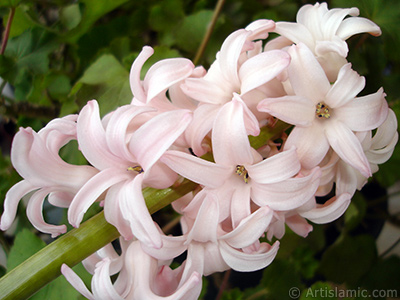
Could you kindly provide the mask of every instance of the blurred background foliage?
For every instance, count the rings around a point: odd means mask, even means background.
[[[0,85],[0,131],[2,156],[0,160],[0,213],[5,192],[20,179],[11,166],[9,154],[12,137],[21,125],[38,130],[53,118],[77,112],[88,100],[97,99],[103,115],[121,105],[129,103],[132,97],[128,80],[129,71],[132,63],[144,45],[151,45],[156,51],[143,68],[143,75],[150,65],[163,58],[178,57],[194,58],[214,12],[216,1],[204,0],[112,0],[0,0],[1,29],[3,42],[0,58],[0,76],[3,80]],[[264,270],[251,273],[228,272],[210,276],[204,280],[203,299],[290,299],[288,292],[292,286],[302,290],[301,299],[326,299],[309,291],[342,289],[395,290],[400,298],[400,258],[389,251],[399,243],[399,234],[391,236],[393,247],[388,247],[387,251],[378,250],[376,241],[386,223],[399,228],[399,210],[396,214],[389,210],[388,197],[395,197],[396,189],[392,186],[400,180],[400,154],[398,146],[391,159],[383,165],[362,191],[356,194],[348,210],[343,217],[331,224],[314,226],[314,231],[304,240],[288,230],[281,242],[281,248],[275,261]],[[355,70],[368,79],[364,94],[373,93],[383,86],[392,109],[400,116],[400,1],[396,0],[327,0],[329,8],[357,6],[362,16],[371,19],[380,26],[383,32],[382,37],[374,37],[364,34],[352,37],[349,41],[350,54],[348,58]],[[226,0],[204,53],[198,63],[207,68],[212,62],[224,39],[232,32],[259,18],[266,18],[278,21],[295,21],[296,13],[303,4],[316,2],[297,0]],[[38,234],[27,221],[24,204],[21,203],[16,225],[6,233],[0,232],[0,242],[8,258],[7,268],[0,265],[0,276],[44,246],[49,239]],[[59,278],[35,295],[31,299],[83,299],[63,278]],[[61,151],[65,160],[80,164],[85,162],[76,149],[76,145],[67,144]],[[88,285],[91,279],[80,264],[76,270]],[[55,212],[45,208],[45,217],[51,221]],[[8,38],[4,36],[10,23]],[[348,299],[363,299],[357,296]]]

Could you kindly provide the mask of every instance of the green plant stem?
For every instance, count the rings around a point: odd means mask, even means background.
[[[216,6],[213,14],[212,19],[207,29],[206,33],[196,54],[194,60],[193,58],[193,62],[196,66],[198,64],[202,56],[203,55],[212,33],[215,26],[218,18],[222,10],[225,0],[219,0]]]
[[[59,238],[28,259],[5,275],[0,280],[0,300],[7,300],[27,299],[41,288],[56,278],[61,274],[60,270],[63,263],[71,267],[77,264],[90,255],[119,237],[119,233],[116,228],[107,222],[104,217],[104,213],[101,212],[84,223],[78,228],[72,230]],[[153,213],[193,190],[198,184],[186,180],[176,188],[170,188],[162,190],[147,188],[143,191],[149,211]]]
[[[10,10],[10,12],[6,27],[4,33],[3,39],[0,51],[0,55],[3,55],[5,51],[7,44],[11,27],[11,26],[14,16],[16,8],[14,7],[13,6]]]

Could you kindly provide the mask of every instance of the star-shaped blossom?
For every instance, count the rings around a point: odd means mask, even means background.
[[[291,47],[288,51],[292,58],[292,62],[288,69],[289,79],[293,94],[278,98],[268,98],[260,102],[258,109],[268,113],[288,123],[295,125],[285,144],[285,149],[290,149],[295,146],[303,167],[310,169],[318,165],[326,155],[330,147],[347,163],[357,169],[366,177],[371,177],[371,169],[360,142],[354,132],[373,130],[382,124],[388,115],[388,107],[383,90],[379,89],[375,94],[360,97],[356,97],[365,86],[365,79],[352,70],[350,64],[346,64],[341,68],[335,83],[331,85],[324,71],[312,53],[306,45],[300,44]]]

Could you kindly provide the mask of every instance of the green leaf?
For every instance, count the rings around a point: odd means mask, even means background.
[[[356,285],[359,280],[370,270],[377,257],[375,241],[370,235],[361,235],[353,237],[346,235],[342,235],[339,239],[324,252],[320,264],[319,272],[323,274],[327,280],[330,280],[337,283],[343,283],[345,282],[351,285]]]
[[[81,106],[85,105],[87,101],[95,99],[99,102],[100,110],[103,115],[113,110],[119,106],[130,103],[133,97],[130,89],[129,80],[129,73],[113,55],[105,54],[100,57],[88,68],[80,79],[74,86],[71,92],[71,95],[75,95],[78,103]]]
[[[12,38],[20,35],[25,31],[30,28],[31,28],[37,25],[36,24],[27,14],[23,6],[20,6],[16,7],[14,16],[12,21],[12,25],[10,29],[9,38]],[[4,18],[3,23],[4,29],[8,20],[8,16],[7,18]]]
[[[80,1],[84,6],[81,21],[80,23],[67,33],[64,37],[65,40],[70,43],[75,43],[81,36],[87,32],[98,19],[120,6],[130,0],[99,1],[97,0],[82,0]]]
[[[62,8],[60,12],[60,20],[63,25],[69,30],[70,30],[76,27],[81,22],[82,16],[79,6],[80,5],[76,3]]]
[[[14,244],[11,249],[8,257],[7,266],[7,270],[9,271],[11,270],[31,256],[41,249],[46,245],[42,240],[29,230],[25,228],[20,231],[15,237]]]
[[[195,53],[201,42],[204,36],[208,26],[212,18],[213,12],[212,10],[202,10],[192,15],[185,17],[182,25],[177,29],[176,34],[176,42],[179,47],[188,52]]]
[[[166,32],[170,31],[179,24],[184,17],[185,13],[183,9],[183,5],[182,0],[164,0],[151,7],[150,11],[149,20],[149,24],[152,29],[159,32]]]
[[[268,267],[264,270],[262,279],[261,284],[268,292],[268,297],[265,298],[273,300],[275,299],[279,300],[284,299],[290,299],[288,294],[290,289],[294,287],[301,288],[304,286],[301,282],[300,277],[296,270],[295,266],[286,260],[275,259]]]

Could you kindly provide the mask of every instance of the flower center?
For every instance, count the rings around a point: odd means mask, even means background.
[[[128,167],[127,169],[128,171],[132,171],[136,172],[140,174],[140,173],[144,172],[144,171],[141,166],[137,165],[139,166]]]
[[[317,117],[321,119],[329,119],[331,116],[330,109],[327,105],[322,102],[319,102],[316,106],[316,112],[315,112]]]
[[[243,179],[246,184],[247,184],[249,180],[249,176],[247,171],[243,165],[237,165],[236,168],[236,174],[240,176],[243,176]]]

